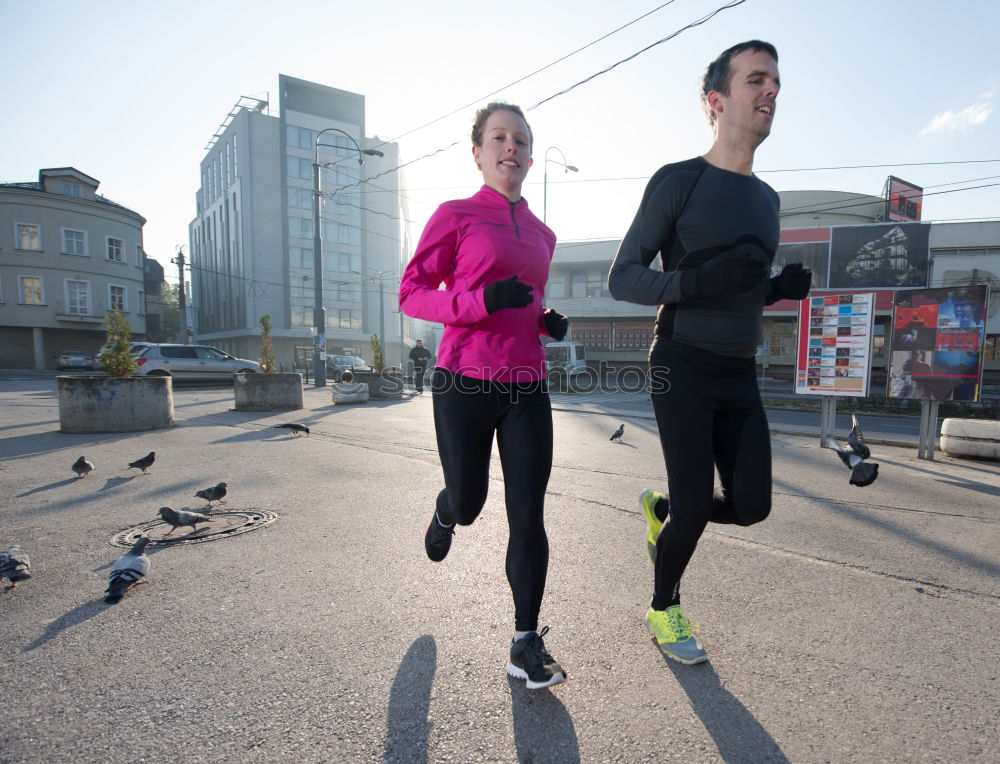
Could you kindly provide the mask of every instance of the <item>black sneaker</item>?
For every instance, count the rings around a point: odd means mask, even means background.
[[[442,526],[438,519],[437,512],[435,512],[425,534],[425,548],[427,555],[431,561],[440,562],[446,557],[450,549],[454,532],[454,526]]]
[[[539,632],[531,632],[521,639],[512,641],[509,661],[505,669],[510,676],[526,680],[526,689],[538,689],[564,682],[567,678],[564,670],[545,649],[543,637],[549,630],[548,625]]]

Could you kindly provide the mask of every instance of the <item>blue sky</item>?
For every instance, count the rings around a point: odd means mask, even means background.
[[[35,180],[39,168],[71,165],[101,180],[102,193],[146,216],[145,249],[165,264],[187,237],[205,145],[240,95],[275,96],[279,72],[365,94],[368,133],[399,141],[403,162],[433,154],[405,168],[407,215],[414,237],[439,202],[474,192],[481,182],[471,159],[468,134],[475,106],[497,98],[531,107],[722,7],[728,0],[676,0],[662,8],[659,0],[509,0],[498,4],[453,0],[369,4],[305,0],[144,3],[97,0],[93,3],[0,0],[0,65],[6,98],[0,129],[0,181]],[[997,128],[1000,79],[1000,4],[986,0],[886,2],[879,0],[748,0],[527,112],[535,137],[535,160],[523,193],[541,215],[544,155],[554,145],[581,171],[572,175],[549,163],[548,221],[562,241],[623,235],[648,177],[662,164],[703,153],[712,141],[697,96],[704,68],[724,47],[757,37],[777,45],[783,85],[772,135],[758,151],[755,169],[778,190],[827,189],[879,195],[890,173],[926,188],[925,220],[1000,217],[1000,132]],[[645,18],[554,65],[550,64],[648,12]],[[859,165],[893,165],[876,168],[804,170]]]

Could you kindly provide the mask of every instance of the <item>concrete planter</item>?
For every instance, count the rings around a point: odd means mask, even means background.
[[[57,384],[60,424],[61,431],[71,433],[129,432],[166,428],[174,425],[174,412],[171,377],[165,376],[151,376],[118,378],[102,376],[57,376]]]
[[[370,398],[374,400],[397,400],[402,398],[404,386],[401,372],[388,370],[381,372],[363,372],[357,371],[353,372],[353,382],[368,384]]]
[[[952,418],[944,418],[942,425],[940,443],[941,450],[950,456],[959,457],[970,457],[983,459],[1000,460],[1000,423],[996,420],[987,420]]]
[[[275,374],[234,374],[234,387],[235,409],[241,411],[274,411],[303,409],[302,375],[298,373],[277,373]]]
[[[333,383],[331,386],[332,400],[334,404],[355,403],[362,403],[369,401],[369,389],[367,384],[361,383]]]

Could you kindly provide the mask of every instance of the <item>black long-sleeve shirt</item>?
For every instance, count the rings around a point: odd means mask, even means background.
[[[752,257],[770,265],[779,242],[779,198],[776,192],[757,177],[716,168],[701,157],[663,166],[649,181],[637,214],[618,250],[609,275],[609,288],[614,299],[659,306],[656,333],[724,356],[752,357],[760,340],[762,310],[768,294],[768,281],[745,293],[688,299],[681,290],[682,272],[697,267],[714,258]],[[661,254],[662,272],[650,267],[657,254]]]

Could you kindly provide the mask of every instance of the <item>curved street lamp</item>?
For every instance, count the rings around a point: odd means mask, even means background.
[[[546,149],[544,160],[543,187],[543,223],[547,223],[547,167],[549,162],[557,164],[563,167],[565,172],[571,171],[578,172],[578,168],[572,165],[566,164],[566,158],[561,149],[555,146],[551,146]],[[562,162],[553,159],[549,159],[548,154],[553,149],[558,151],[563,160]]]
[[[336,148],[343,148],[335,145],[319,143],[321,136],[328,132],[340,133],[350,140],[358,154],[358,165],[363,165],[364,161],[362,155],[382,157],[384,152],[373,149],[361,149],[356,140],[348,133],[337,128],[326,128],[317,133],[314,144],[313,183],[314,205],[314,281],[315,288],[314,305],[314,324],[316,331],[314,342],[314,375],[315,387],[326,387],[326,367],[325,362],[326,340],[325,332],[326,326],[325,308],[323,304],[322,245],[321,201],[322,195],[320,180],[319,148],[321,145]]]

